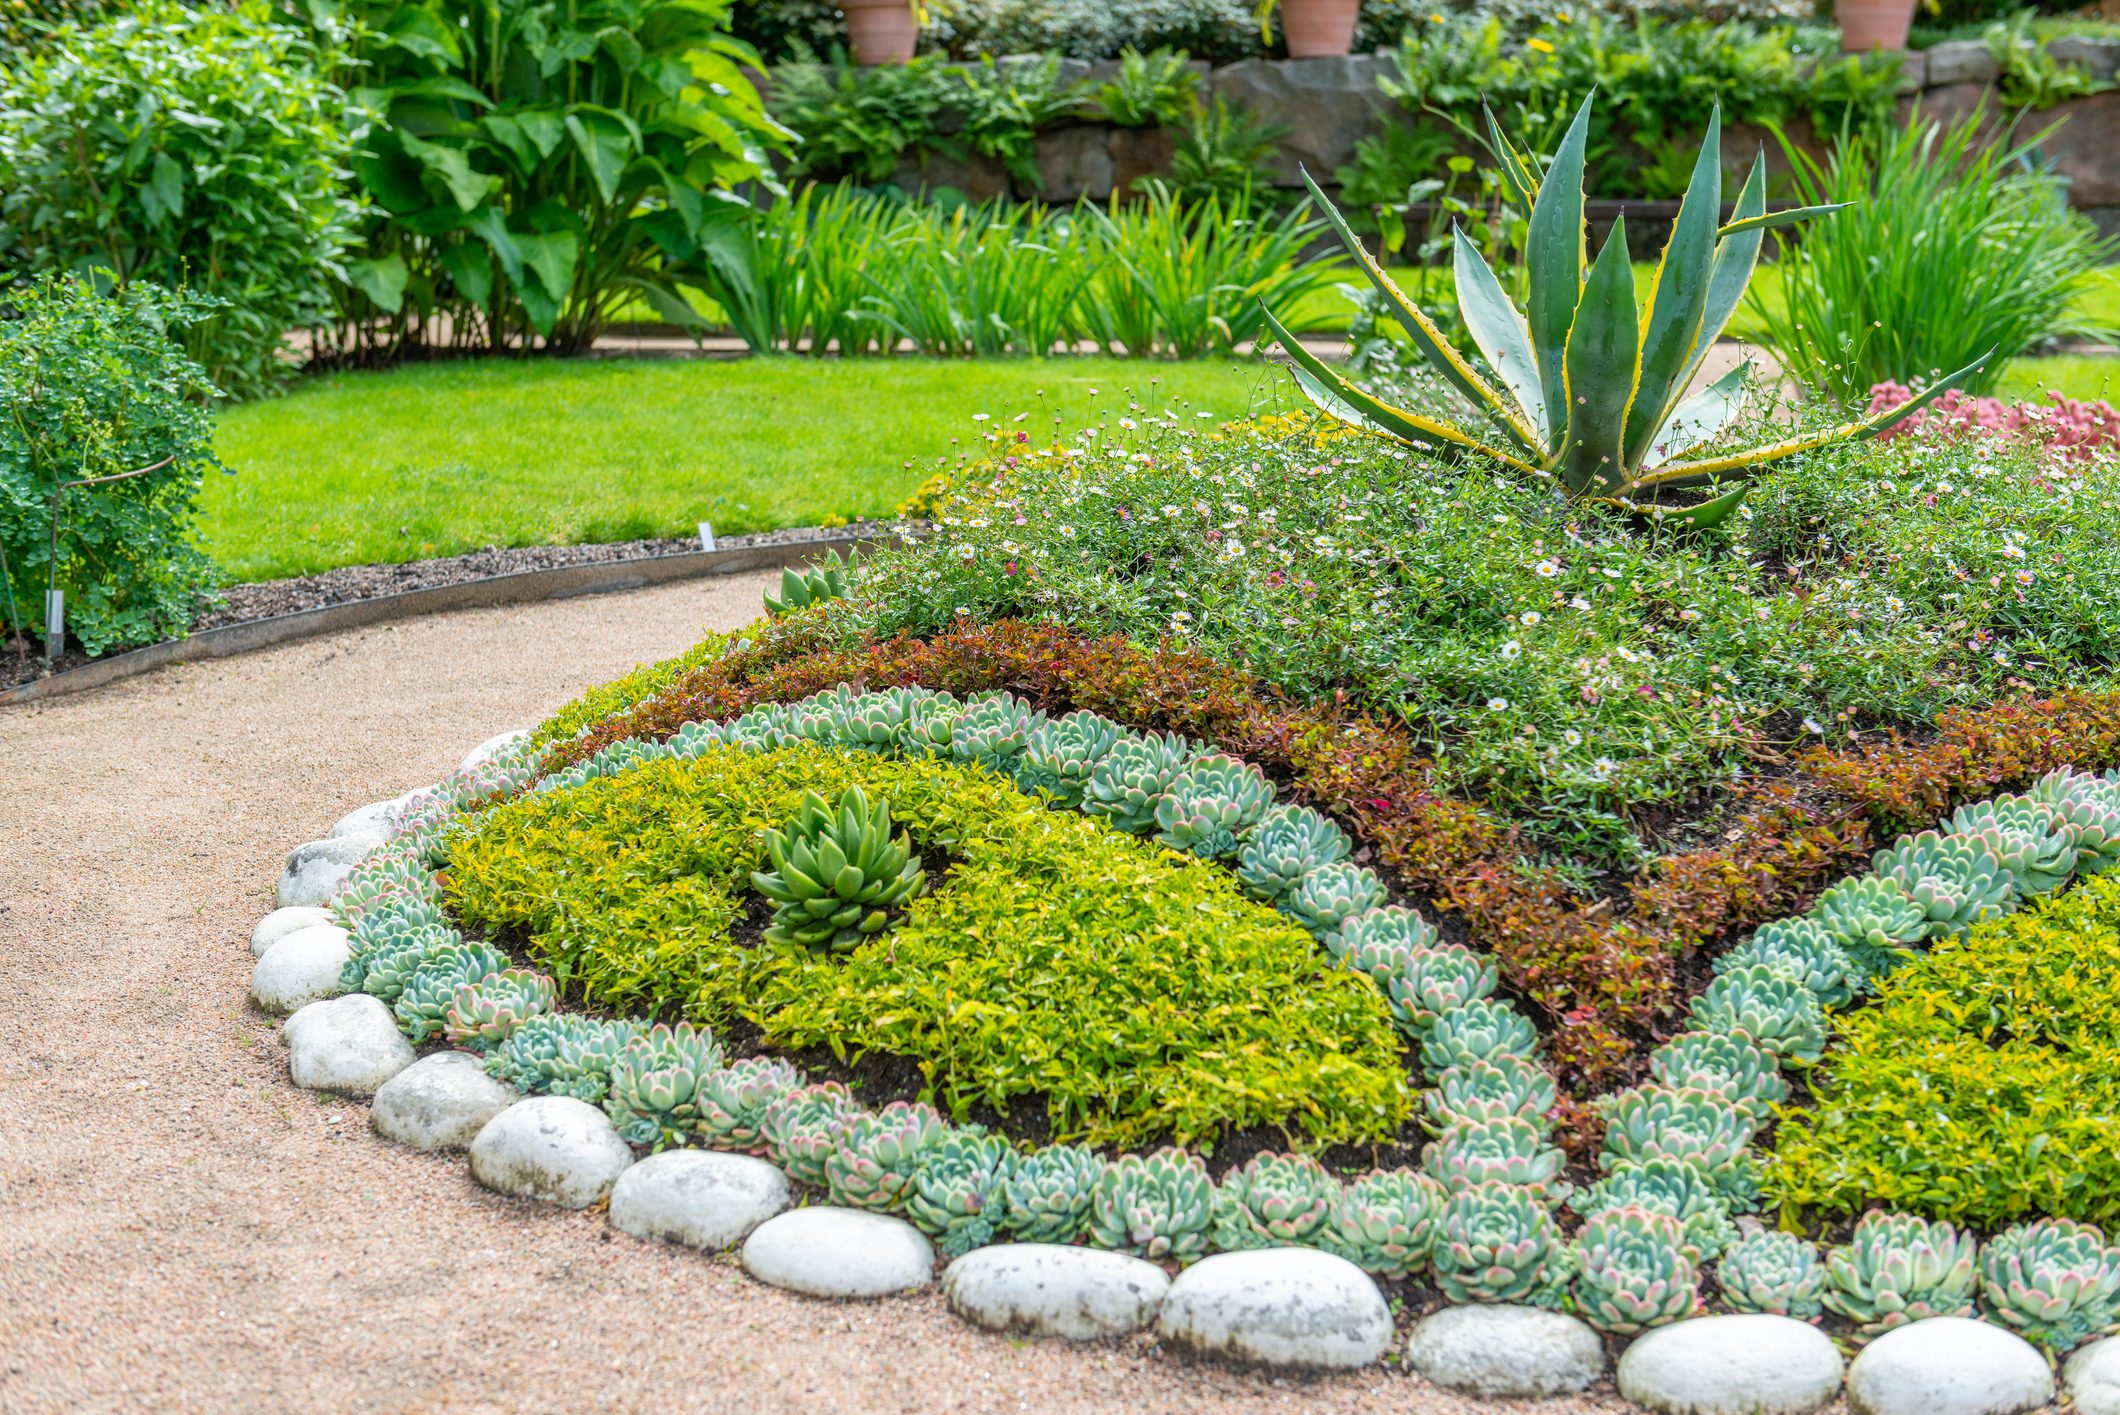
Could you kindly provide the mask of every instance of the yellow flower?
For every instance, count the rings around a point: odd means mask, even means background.
[[[1438,12],[1430,14],[1431,22],[1439,24],[1444,23],[1445,17],[1442,13]]]
[[[1540,38],[1534,37],[1528,40],[1528,46],[1535,51],[1540,53],[1549,54],[1556,52],[1552,44]]]

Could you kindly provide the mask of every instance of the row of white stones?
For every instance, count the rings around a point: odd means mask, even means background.
[[[716,1253],[742,1243],[741,1262],[756,1280],[817,1298],[874,1299],[927,1288],[934,1280],[934,1248],[914,1226],[894,1217],[823,1205],[794,1208],[787,1178],[766,1160],[704,1151],[668,1151],[638,1161],[601,1109],[562,1096],[520,1098],[468,1052],[441,1051],[419,1058],[379,998],[336,994],[349,942],[324,909],[354,865],[376,846],[396,800],[360,809],[288,858],[276,909],[253,932],[253,997],[265,1011],[291,1014],[283,1029],[297,1086],[372,1100],[372,1126],[382,1135],[421,1150],[468,1150],[472,1177],[496,1192],[580,1209],[608,1198],[610,1223],[629,1234]],[[967,1321],[986,1329],[1077,1340],[1117,1337],[1154,1326],[1163,1342],[1199,1354],[1279,1367],[1352,1370],[1382,1360],[1395,1338],[1390,1310],[1372,1278],[1341,1258],[1302,1247],[1214,1255],[1170,1278],[1157,1264],[1094,1249],[1037,1244],[985,1246],[950,1262],[941,1277],[947,1305]],[[1692,1415],[1811,1415],[1845,1389],[1854,1415],[2014,1415],[2050,1404],[2056,1385],[2046,1359],[2015,1335],[1976,1319],[1940,1318],[1914,1323],[1868,1343],[1849,1368],[1819,1329],[1781,1316],[1729,1315],[1697,1318],[1653,1330],[1627,1346],[1615,1374],[1622,1395],[1651,1410]],[[1438,1311],[1416,1324],[1405,1346],[1406,1364],[1437,1385],[1475,1395],[1538,1399],[1580,1392],[1605,1375],[1605,1343],[1586,1324],[1562,1314],[1514,1306],[1459,1306]],[[2120,1415],[2120,1337],[2078,1350],[2063,1372],[2079,1415]],[[511,733],[475,748],[470,767],[516,739]]]

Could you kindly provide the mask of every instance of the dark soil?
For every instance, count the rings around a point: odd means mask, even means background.
[[[341,604],[523,572],[642,559],[699,551],[696,537],[581,545],[492,548],[455,556],[393,564],[350,566],[308,576],[233,585],[216,592],[192,624],[195,632]],[[717,538],[716,548],[729,550],[778,545],[797,545],[851,534],[876,540],[888,536],[895,522],[861,521],[837,528],[801,527]],[[40,644],[25,638],[0,642],[0,690],[48,675]],[[78,668],[95,660],[71,642],[57,663],[58,672]]]

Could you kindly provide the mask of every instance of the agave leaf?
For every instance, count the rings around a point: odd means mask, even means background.
[[[1642,462],[1644,468],[1658,466],[1712,438],[1726,426],[1742,405],[1752,363],[1746,360],[1679,405],[1654,440]]]
[[[1717,243],[1704,310],[1691,352],[1671,387],[1674,398],[1690,387],[1715,342],[1734,313],[1753,274],[1762,240],[1759,228],[1750,228]],[[1743,184],[1735,204],[1735,215],[1741,220],[1765,211],[1765,161],[1762,149]]]
[[[1991,350],[1933,385],[1903,405],[1822,432],[1715,459],[1669,467],[1637,480],[1637,489],[1683,486],[1730,472],[1754,468],[1843,440],[1861,440],[1872,438],[1961,383],[1988,362],[1997,350]]]
[[[1748,217],[1740,217],[1721,227],[1717,233],[1718,239],[1749,231],[1772,229],[1814,217],[1831,214],[1847,208],[1854,203],[1831,203],[1790,209]]]
[[[1529,463],[1484,443],[1455,426],[1390,406],[1361,390],[1330,369],[1290,334],[1270,312],[1262,309],[1264,320],[1294,364],[1293,373],[1301,389],[1322,411],[1346,423],[1408,442],[1432,440],[1492,457],[1527,473],[1535,470]]]
[[[1566,342],[1566,435],[1557,471],[1571,491],[1608,490],[1623,486],[1627,481],[1622,444],[1628,408],[1636,383],[1639,355],[1638,316],[1622,216],[1615,224],[1592,269]]]
[[[1331,202],[1304,169],[1302,179],[1345,246],[1389,306],[1419,352],[1438,372],[1528,451],[1539,455],[1543,450],[1532,430],[1446,339],[1430,318],[1399,290],[1351,230],[1337,207]],[[1292,347],[1293,341],[1283,337],[1283,347]]]
[[[1648,302],[1648,320],[1643,330],[1638,384],[1628,418],[1624,448],[1628,467],[1639,465],[1685,387],[1674,382],[1696,345],[1708,295],[1721,202],[1720,124],[1719,105],[1713,110],[1680,210],[1658,263]]]
[[[1528,327],[1537,357],[1549,428],[1565,428],[1570,420],[1565,353],[1582,291],[1585,248],[1582,175],[1593,96],[1585,99],[1548,166],[1529,219],[1525,250],[1530,284]],[[1632,301],[1631,272],[1628,299]]]
[[[1637,506],[1633,508],[1661,525],[1699,531],[1711,529],[1725,521],[1737,508],[1749,490],[1747,485],[1739,485],[1705,502],[1687,508],[1669,508],[1653,506]]]
[[[1518,207],[1528,212],[1536,202],[1541,180],[1532,165],[1502,129],[1491,108],[1483,103],[1483,110],[1490,146],[1501,170],[1504,194]]]
[[[1509,389],[1543,449],[1551,450],[1551,432],[1534,352],[1525,322],[1479,251],[1459,227],[1453,226],[1455,280],[1461,313],[1476,346]]]

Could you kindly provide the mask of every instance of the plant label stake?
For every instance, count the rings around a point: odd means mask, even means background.
[[[713,552],[717,546],[715,534],[710,521],[701,521],[698,525],[698,533],[702,550],[706,552]]]
[[[46,596],[46,620],[45,643],[47,663],[54,666],[60,655],[63,642],[65,593],[62,589],[50,588]]]

